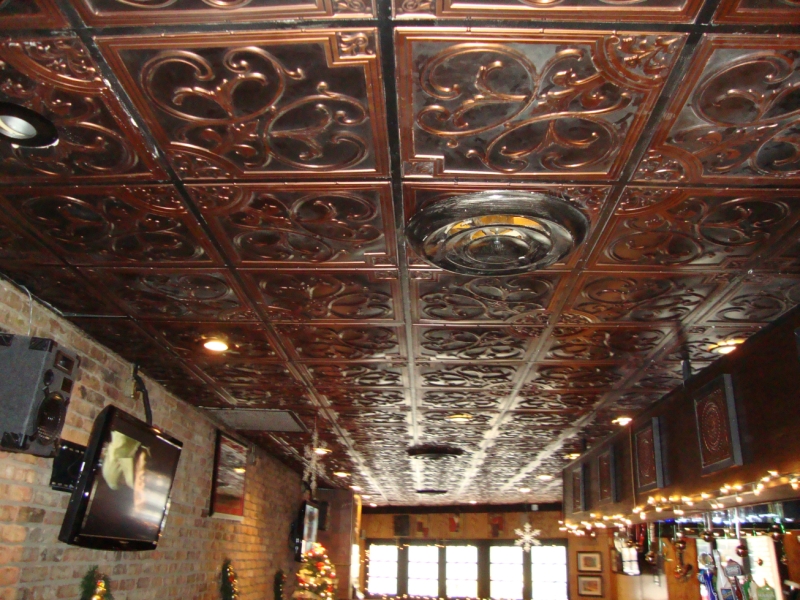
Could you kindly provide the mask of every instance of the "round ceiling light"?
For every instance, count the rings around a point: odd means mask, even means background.
[[[581,211],[564,199],[540,193],[503,190],[473,193],[449,198],[422,208],[411,219],[406,229],[407,239],[418,255],[428,263],[451,272],[474,275],[512,275],[546,268],[568,255],[585,239],[589,226],[589,220]]]
[[[53,123],[36,112],[16,104],[5,102],[0,102],[0,140],[8,142],[18,146],[33,147],[45,147],[55,145],[58,140],[58,131]]]
[[[203,347],[210,351],[219,353],[226,352],[229,348],[228,344],[224,340],[217,338],[213,338],[204,342]]]
[[[736,349],[738,345],[744,343],[745,339],[728,339],[715,344],[709,346],[708,350],[715,353],[724,355],[732,352]]]

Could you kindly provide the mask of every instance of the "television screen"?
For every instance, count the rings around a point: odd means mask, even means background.
[[[84,547],[120,550],[148,550],[156,548],[166,518],[172,486],[182,447],[180,442],[113,406],[109,406],[102,411],[95,422],[86,452],[78,485],[71,497],[59,537],[65,543]]]
[[[317,535],[319,520],[319,508],[310,502],[304,502],[301,508],[295,527],[296,534],[295,539],[295,559],[301,562],[303,553],[310,549],[317,539]]]

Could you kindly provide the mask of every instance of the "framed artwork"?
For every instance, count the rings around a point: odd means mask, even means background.
[[[233,520],[244,521],[245,484],[248,450],[247,446],[218,431],[217,436],[212,488],[211,508],[210,512],[212,517]]]
[[[598,455],[598,471],[599,499],[600,503],[618,502],[615,454],[614,447],[610,447]]]
[[[584,512],[588,507],[586,501],[586,478],[585,473],[586,469],[583,463],[572,470],[571,474],[572,500],[572,513]]]
[[[665,487],[662,440],[660,429],[660,421],[659,417],[653,417],[634,433],[634,449],[636,465],[636,483],[638,492],[644,492]]]
[[[723,374],[704,386],[694,394],[694,404],[701,461],[701,473],[705,475],[736,465],[742,465],[743,461],[732,379],[731,375]]]
[[[603,593],[602,576],[594,576],[578,575],[577,580],[578,594],[582,596],[597,597],[602,597]]]
[[[600,552],[577,552],[577,570],[584,572],[602,572],[602,556]]]
[[[409,537],[411,528],[410,521],[410,515],[395,515],[393,518],[393,533],[395,537]]]

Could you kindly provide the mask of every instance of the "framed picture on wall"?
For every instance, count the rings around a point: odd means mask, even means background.
[[[660,429],[660,421],[659,417],[653,417],[634,432],[634,445],[636,481],[637,491],[642,492],[665,487],[662,440]]]
[[[599,454],[597,459],[598,471],[599,500],[601,504],[614,502],[618,501],[617,489],[615,456],[614,447],[611,446]]]
[[[577,570],[584,572],[602,572],[602,556],[600,552],[577,552]]]
[[[601,576],[594,576],[578,575],[577,580],[578,594],[582,596],[597,597],[603,597],[603,582]]]
[[[742,465],[743,461],[732,379],[730,374],[723,374],[698,390],[694,396],[694,404],[701,461],[701,473],[705,475],[736,465]]]
[[[240,521],[244,521],[244,511],[246,472],[248,450],[247,446],[218,431],[217,436],[212,488],[211,508],[210,513],[212,517]]]

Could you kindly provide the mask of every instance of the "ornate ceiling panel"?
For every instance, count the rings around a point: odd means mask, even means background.
[[[693,19],[702,3],[696,0],[646,0],[634,3],[623,0],[592,0],[588,2],[576,0],[394,0],[394,14],[400,19],[425,17],[448,18],[469,18],[551,20],[588,21],[593,24],[601,21],[615,22],[624,21],[687,22]]]
[[[335,17],[350,18],[373,17],[375,9],[372,0],[171,0],[154,2],[150,0],[74,0],[75,5],[86,23],[94,26],[111,25],[141,26],[163,24],[209,23],[213,22],[224,23],[240,21],[254,21],[272,19],[295,19]]]
[[[407,176],[444,177],[501,177],[600,180],[612,179],[618,175],[684,42],[685,35],[634,33],[620,36],[589,32],[537,33],[522,30],[491,32],[400,28],[397,37],[400,78],[399,94],[404,172]]]
[[[684,358],[696,372],[716,358],[715,344],[749,337],[800,301],[800,201],[797,8],[795,0],[495,0],[158,0],[71,0],[72,8],[49,0],[0,0],[0,28],[13,32],[0,45],[0,102],[19,103],[53,121],[60,138],[51,148],[26,148],[14,121],[0,119],[0,271],[182,398],[202,408],[290,409],[334,451],[323,460],[329,485],[359,485],[375,504],[550,501],[560,497],[559,471],[571,458],[615,429],[611,419],[645,409],[682,383]],[[446,272],[423,261],[405,242],[404,227],[414,215],[460,195],[493,190],[532,192],[561,198],[586,216],[587,234],[578,248],[539,272],[507,276],[469,276]],[[297,469],[312,434],[245,434]],[[407,448],[422,444],[453,445],[465,453],[443,466],[407,457]],[[435,498],[415,494],[423,487],[443,487],[449,494]],[[229,350],[217,355],[203,346],[212,339],[225,341]],[[337,469],[353,473],[347,481],[331,476]]]
[[[375,176],[387,173],[385,121],[375,30],[326,30],[244,33],[221,36],[187,35],[102,38],[98,41],[143,117],[166,152],[175,171],[186,180],[267,177]]]

